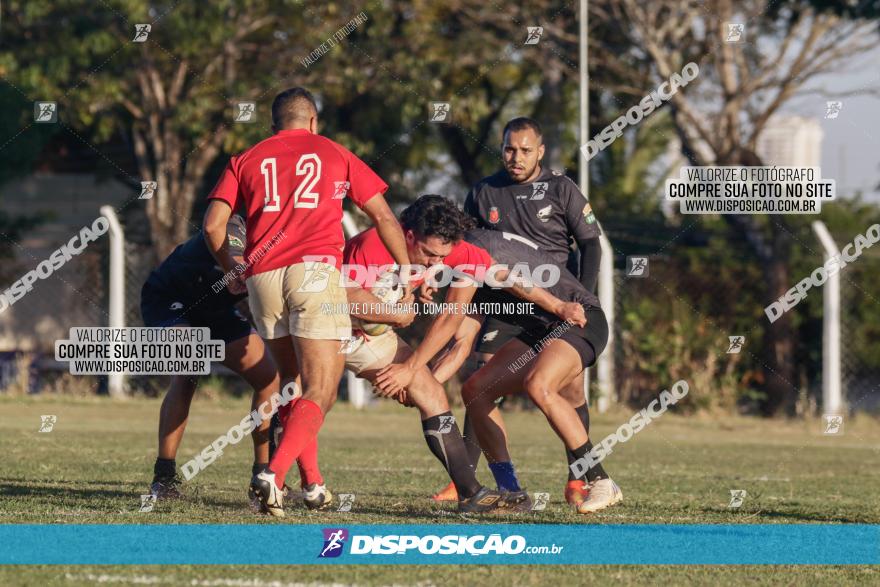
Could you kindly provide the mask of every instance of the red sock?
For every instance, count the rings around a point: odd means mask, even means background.
[[[323,485],[324,482],[318,466],[318,443],[317,438],[304,448],[297,461],[301,479],[301,487],[305,488],[307,485],[316,484]]]
[[[300,398],[296,398],[284,406],[279,407],[278,411],[279,421],[282,427],[285,425],[290,415],[291,410],[296,404]]]
[[[319,406],[315,403],[309,400],[301,398],[295,405],[286,421],[280,442],[268,467],[276,474],[276,484],[282,488],[287,472],[306,447],[316,441],[317,434],[321,427],[324,417]]]

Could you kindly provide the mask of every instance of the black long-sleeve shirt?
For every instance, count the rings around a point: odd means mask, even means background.
[[[496,230],[523,237],[538,245],[542,253],[562,267],[567,267],[571,244],[576,242],[580,255],[576,276],[591,293],[595,291],[601,253],[599,242],[600,231],[590,204],[574,182],[560,172],[544,169],[534,182],[522,184],[513,182],[504,169],[472,186],[466,198],[464,208],[467,213],[476,219],[480,228]]]

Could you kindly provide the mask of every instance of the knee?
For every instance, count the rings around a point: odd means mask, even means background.
[[[324,415],[330,410],[335,403],[337,398],[337,389],[326,390],[320,389],[322,390],[306,390],[301,397],[302,399],[310,401],[318,405]]]
[[[535,376],[529,373],[524,380],[524,388],[529,397],[538,408],[544,410],[557,396],[557,392],[551,388],[546,379],[540,376]]]
[[[466,379],[461,388],[461,393],[462,399],[466,405],[473,399],[475,393],[476,385],[476,381],[473,375]]]
[[[449,410],[449,406],[444,387],[431,375],[426,368],[417,375],[407,389],[407,393],[411,401],[418,407],[434,413],[441,413]]]
[[[469,413],[474,413],[492,403],[485,394],[485,384],[478,375],[474,374],[466,380],[461,389],[462,400]]]

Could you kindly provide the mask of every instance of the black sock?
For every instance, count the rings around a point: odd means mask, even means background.
[[[166,479],[173,478],[176,474],[176,463],[175,459],[167,459],[157,458],[154,467],[154,479]]]
[[[587,470],[584,476],[588,482],[593,482],[600,479],[607,479],[608,475],[604,470],[600,462],[594,465],[594,466]],[[580,447],[571,451],[578,460],[591,451],[593,447],[592,442],[589,441]]]
[[[463,440],[464,440],[469,462],[475,472],[477,467],[482,451],[474,429],[472,421],[468,414],[466,412],[464,423],[464,429]]]
[[[262,472],[267,471],[269,466],[268,463],[253,463],[252,468],[252,476],[256,476],[258,474]]]
[[[470,465],[466,448],[458,427],[451,412],[447,412],[428,418],[422,422],[424,436],[430,450],[443,465],[452,479],[461,498],[469,498],[478,492],[481,486],[476,479],[474,468]]]
[[[586,402],[575,409],[588,435],[589,435],[589,410]],[[577,479],[571,469],[571,465],[578,458],[570,451],[566,449],[566,455],[569,467],[568,472],[568,480],[571,481]]]
[[[275,440],[276,433],[276,429],[281,427],[280,418],[276,412],[270,420],[270,425],[267,434],[268,434],[269,448],[269,460],[271,460],[277,448]]]

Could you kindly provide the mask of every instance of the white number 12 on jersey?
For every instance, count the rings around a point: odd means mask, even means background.
[[[303,154],[296,163],[295,170],[297,176],[305,176],[294,192],[294,208],[317,208],[319,197],[317,192],[312,191],[320,178],[321,172],[321,160],[315,153]],[[267,158],[262,161],[260,169],[265,181],[265,198],[263,212],[280,212],[280,198],[277,185],[277,158]]]

